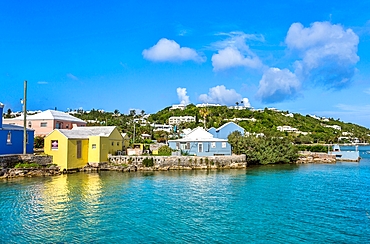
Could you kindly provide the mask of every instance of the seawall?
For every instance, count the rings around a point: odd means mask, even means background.
[[[304,151],[300,151],[299,153],[299,157],[296,163],[300,164],[307,163],[336,163],[336,156],[334,155],[330,155],[327,153],[312,152]]]
[[[0,178],[10,178],[26,176],[30,177],[35,176],[45,176],[56,175],[60,174],[60,170],[58,166],[52,165],[52,156],[27,154],[28,155],[0,155]],[[31,168],[14,168],[18,163],[22,163],[35,164],[39,165],[39,167]]]
[[[182,170],[205,169],[232,169],[245,168],[248,166],[244,155],[222,156],[151,156],[115,156],[109,155],[109,163],[91,163],[83,170],[94,170],[92,169],[109,170],[134,171],[141,171],[168,170]]]

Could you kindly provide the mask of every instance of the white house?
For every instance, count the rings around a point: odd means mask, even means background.
[[[173,116],[169,118],[169,124],[172,125],[177,125],[181,123],[188,122],[195,122],[196,120],[195,116]]]

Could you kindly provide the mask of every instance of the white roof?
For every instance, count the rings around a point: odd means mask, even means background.
[[[186,137],[180,139],[174,140],[173,141],[185,142],[190,141],[228,141],[224,139],[214,138],[212,134],[208,132],[204,129],[202,127],[198,127],[194,129],[188,134],[184,136]]]
[[[53,110],[46,110],[46,111],[32,115],[27,115],[27,120],[58,120],[75,122],[84,123],[86,124],[86,122],[67,113],[59,111]],[[9,119],[10,120],[23,120],[23,118],[21,117],[15,117],[17,118]]]
[[[109,137],[109,136],[113,131],[116,127],[114,126],[93,126],[91,127],[74,127],[74,128],[70,130],[66,129],[58,129],[59,133],[60,132],[68,138],[77,139],[86,139],[90,137],[91,136],[96,136]]]

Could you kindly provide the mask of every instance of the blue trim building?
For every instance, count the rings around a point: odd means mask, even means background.
[[[0,121],[0,155],[13,154],[23,154],[23,127],[14,125],[3,124],[3,117],[2,119],[4,105],[0,102],[0,112],[1,116]],[[26,152],[30,154],[33,153],[34,135],[34,131],[27,128],[27,139]]]
[[[169,140],[169,145],[172,149],[176,150],[180,150],[184,153],[191,155],[202,156],[232,155],[231,146],[226,139],[214,138],[212,134],[200,127],[193,130],[183,138],[175,140]]]

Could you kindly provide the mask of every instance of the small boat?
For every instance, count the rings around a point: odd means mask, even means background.
[[[332,151],[329,152],[330,155],[335,155],[337,161],[344,161],[355,162],[359,162],[360,160],[360,155],[357,146],[355,151],[341,151],[340,146],[336,144],[332,146]]]

